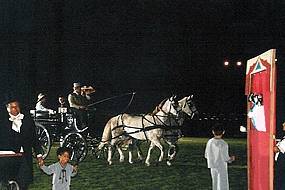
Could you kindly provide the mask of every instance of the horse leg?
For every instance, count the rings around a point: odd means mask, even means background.
[[[137,156],[139,161],[142,161],[143,159],[142,152],[140,147],[138,143],[136,147],[137,149]]]
[[[117,151],[118,149],[119,156],[119,160],[120,162],[124,162],[124,155],[122,149],[121,150],[120,146],[116,145]]]
[[[167,165],[170,166],[173,164],[171,163],[175,158],[178,151],[178,149],[177,142],[180,136],[180,129],[177,134],[179,135],[175,136],[174,136],[170,138],[166,138],[164,139],[167,144],[169,145],[168,150],[168,152]]]
[[[133,151],[129,149],[129,163],[132,164],[133,164],[132,152]]]
[[[159,140],[155,140],[154,142],[155,146],[157,146],[160,150],[160,156],[158,160],[158,162],[161,162],[163,159],[164,154],[163,150],[163,146],[161,144]]]
[[[177,145],[175,144],[169,144],[168,155],[167,161],[167,165],[170,166],[173,164],[170,162],[174,160],[177,153]]]
[[[111,144],[108,146],[108,154],[107,161],[110,166],[112,163],[112,159],[111,161],[112,157],[113,147]]]
[[[133,163],[132,158],[133,158],[132,155],[135,149],[137,152],[137,157],[138,161],[142,161],[143,160],[142,153],[142,152],[139,145],[140,145],[139,141],[136,139],[132,139],[132,142],[129,147],[129,163]]]
[[[148,153],[146,158],[145,163],[147,166],[150,166],[150,162],[149,159],[150,161],[150,156],[151,152],[155,145],[152,141],[150,144],[149,150],[148,148]]]
[[[112,139],[108,148],[108,156],[107,160],[110,166],[112,163],[112,157],[113,151],[115,147],[115,145],[117,141],[116,139]]]
[[[140,149],[138,140],[134,139],[132,139],[132,143],[130,143],[129,148],[129,163],[131,163],[132,165],[133,161],[133,156],[132,156],[135,149],[136,149],[138,158],[138,160],[142,161],[143,160],[142,153],[141,149]]]
[[[132,154],[133,156],[134,145],[135,147],[134,140],[135,139],[131,139],[131,141],[129,141],[128,150],[128,160],[130,164],[133,164],[133,157]]]

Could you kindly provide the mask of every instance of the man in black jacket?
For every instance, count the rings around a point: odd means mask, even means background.
[[[33,148],[37,156],[38,162],[42,162],[42,149],[39,141],[36,135],[34,122],[29,114],[25,114],[21,113],[20,105],[18,101],[14,99],[10,99],[10,100],[6,102],[6,111],[1,113],[0,126],[0,150],[12,151],[16,153],[20,153],[23,155],[21,157],[13,158],[1,158],[0,171],[0,181],[9,178],[13,177],[19,184],[21,190],[24,190],[28,188],[29,184],[31,184],[33,180],[33,172],[32,151]]]

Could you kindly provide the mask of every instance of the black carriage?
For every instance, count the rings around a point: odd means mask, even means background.
[[[84,160],[90,150],[97,159],[105,155],[105,149],[99,151],[97,148],[100,142],[100,137],[97,132],[92,125],[92,121],[94,117],[94,110],[87,110],[87,121],[84,127],[78,124],[77,117],[74,112],[70,112],[65,108],[59,108],[57,114],[49,114],[49,112],[45,112],[32,110],[30,112],[35,121],[36,129],[36,133],[39,139],[44,152],[43,158],[47,157],[50,151],[52,144],[55,142],[59,143],[59,145],[71,148],[72,150],[71,160],[76,162],[80,162]]]

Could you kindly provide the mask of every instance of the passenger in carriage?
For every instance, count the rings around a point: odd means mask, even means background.
[[[63,95],[59,95],[58,97],[59,107],[63,108],[67,108],[68,106],[66,102],[66,100],[64,96]]]
[[[72,93],[68,95],[68,103],[69,101],[70,110],[75,116],[77,120],[77,124],[83,128],[85,128],[87,125],[87,107],[91,98],[90,97],[88,94],[81,90],[81,84],[79,83],[73,83],[73,91]]]
[[[66,102],[65,99],[66,98],[62,95],[59,95],[58,98],[59,105],[58,106],[58,112],[60,119],[61,122],[65,122],[67,112],[68,114],[69,112],[69,107]]]
[[[54,114],[55,112],[54,110],[47,108],[46,107],[47,102],[47,98],[45,94],[41,93],[39,93],[35,109],[36,109],[36,112],[48,112],[50,114]]]

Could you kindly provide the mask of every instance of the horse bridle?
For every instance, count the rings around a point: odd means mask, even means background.
[[[162,112],[167,116],[171,115],[177,117],[179,117],[179,115],[182,111],[182,110],[179,106],[177,101],[173,100],[170,100],[171,104],[171,105],[168,111],[165,111],[161,108],[163,107],[165,103],[168,99],[166,99],[162,101],[159,105],[158,107],[157,105],[157,109]],[[170,114],[171,106],[174,108],[177,113],[176,115],[171,113]],[[179,110],[176,108],[180,108]]]
[[[191,116],[188,116],[192,119],[194,116],[198,111],[195,105],[192,100],[193,99],[189,99],[188,101],[187,99],[182,107],[183,108],[187,107],[186,106],[187,104],[190,109],[191,111]],[[187,114],[186,114],[187,116],[189,115]],[[183,110],[182,108],[181,110]]]

